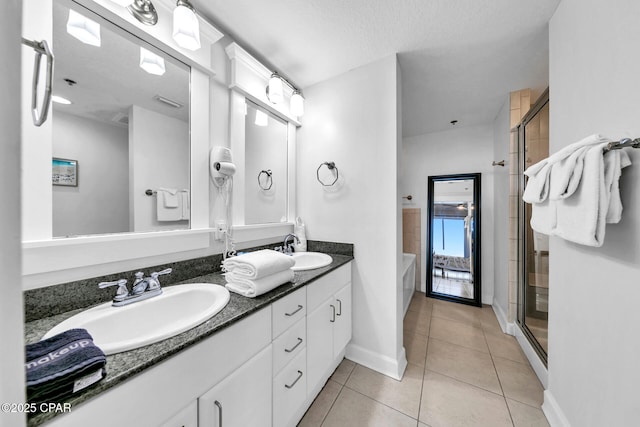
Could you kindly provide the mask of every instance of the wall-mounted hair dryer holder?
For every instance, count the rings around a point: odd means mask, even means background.
[[[224,147],[215,147],[211,149],[210,158],[210,173],[213,183],[218,187],[222,187],[226,184],[227,180],[235,174],[236,170],[236,167],[232,161],[231,149]]]

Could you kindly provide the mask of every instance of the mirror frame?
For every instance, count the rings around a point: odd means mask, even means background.
[[[428,177],[428,194],[427,237],[426,284],[426,296],[433,298],[477,306],[481,306],[482,295],[481,294],[481,186],[481,173],[467,173],[463,174],[441,175]],[[448,181],[469,180],[470,178],[474,183],[473,195],[475,210],[475,224],[473,232],[474,245],[473,250],[474,259],[473,260],[474,298],[472,299],[434,292],[432,289],[433,283],[433,237],[433,225],[435,200],[434,189],[436,182]]]

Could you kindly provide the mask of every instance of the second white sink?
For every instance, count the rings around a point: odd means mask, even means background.
[[[324,253],[314,252],[297,252],[292,254],[292,256],[295,260],[295,264],[292,268],[292,270],[297,271],[308,270],[328,266],[332,261],[332,257]]]
[[[50,330],[43,338],[48,338],[71,328],[85,328],[91,335],[96,345],[102,349],[105,354],[113,354],[145,346],[179,334],[196,326],[215,315],[226,306],[230,298],[229,291],[223,286],[204,283],[198,283],[165,287],[161,295],[145,300],[120,307],[113,307],[111,302],[105,303],[79,313],[62,322]]]

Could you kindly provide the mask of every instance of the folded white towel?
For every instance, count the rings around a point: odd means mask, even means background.
[[[620,196],[619,180],[621,176],[622,169],[632,164],[631,163],[629,156],[625,150],[615,150],[605,154],[605,184],[610,194],[609,205],[606,218],[606,223],[618,223],[621,219],[622,212],[623,208]]]
[[[233,272],[235,276],[242,276],[247,279],[259,279],[290,268],[294,266],[295,262],[293,258],[276,251],[268,249],[265,249],[225,259],[222,265],[225,272]]]
[[[557,209],[556,204],[558,202],[548,199],[541,203],[536,203],[531,205],[532,213],[530,222],[531,226],[534,231],[548,235],[553,235],[555,229],[557,224]]]
[[[180,204],[179,196],[177,189],[167,188],[158,188],[157,192],[158,194],[158,198],[162,198],[164,203],[164,207],[169,208],[178,208]]]
[[[156,203],[156,207],[157,221],[161,222],[170,221],[178,221],[182,220],[183,213],[177,193],[174,197],[178,200],[177,206],[173,207],[167,207],[166,197],[167,195],[171,196],[171,194],[167,192],[162,189],[158,189],[157,192]]]
[[[290,282],[294,279],[294,271],[289,268],[289,269],[282,271],[257,279],[249,279],[242,275],[237,275],[233,273],[226,273],[225,278],[227,281],[226,288],[231,291],[247,297],[255,297],[267,292],[283,284]]]
[[[524,173],[529,179],[523,195],[523,200],[528,203],[541,203],[549,196],[552,167],[557,163],[562,161],[573,155],[577,151],[610,141],[610,140],[597,134],[594,134],[567,146],[545,159],[529,167]],[[564,181],[569,181],[573,170],[572,167],[581,156],[576,156],[570,162],[566,162],[565,167],[562,174],[558,170],[558,175],[569,175]],[[572,180],[572,185],[577,186],[576,180]],[[560,184],[556,188],[563,192]],[[580,177],[578,175],[577,183]]]
[[[551,172],[549,178],[549,197],[553,200],[563,199],[571,196],[577,188],[580,182],[584,165],[584,158],[590,147],[581,147],[566,158],[551,165]]]
[[[609,205],[610,193],[605,181],[603,150],[607,143],[590,148],[587,152],[584,161],[583,173],[578,187],[572,196],[557,202],[557,225],[553,234],[566,240],[589,246],[599,247],[603,245],[605,231],[607,212]],[[612,154],[616,154],[612,152],[606,155]]]

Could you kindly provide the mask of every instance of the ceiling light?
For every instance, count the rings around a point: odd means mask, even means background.
[[[57,103],[67,105],[71,104],[73,103],[69,100],[60,96],[54,95],[51,97],[52,101]]]
[[[134,0],[111,0],[111,2],[115,3],[123,7],[126,7],[130,5],[133,1]]]
[[[150,0],[134,0],[129,2],[130,4],[127,9],[137,20],[143,24],[148,25],[155,25],[158,20],[158,16],[154,6]],[[124,0],[117,0],[118,4]]]
[[[301,94],[299,90],[294,90],[294,91],[290,100],[290,113],[295,116],[299,117],[304,114],[304,99]]]
[[[68,33],[82,42],[91,45],[99,47],[101,45],[100,26],[98,23],[87,18],[73,10],[69,10],[69,15],[66,28]]]
[[[198,18],[193,7],[188,0],[178,0],[173,13],[173,37],[177,44],[182,47],[189,50],[194,51],[198,50],[201,46],[200,39],[199,25]]]
[[[140,67],[147,72],[151,74],[158,75],[163,75],[166,71],[165,67],[165,63],[163,58],[148,50],[142,47],[140,49]]]
[[[262,111],[260,110],[256,110],[256,112],[255,125],[260,126],[267,126],[268,124],[268,115]]]
[[[283,85],[283,79],[275,71],[270,77],[266,91],[267,97],[271,103],[276,104],[282,102],[284,98]]]

